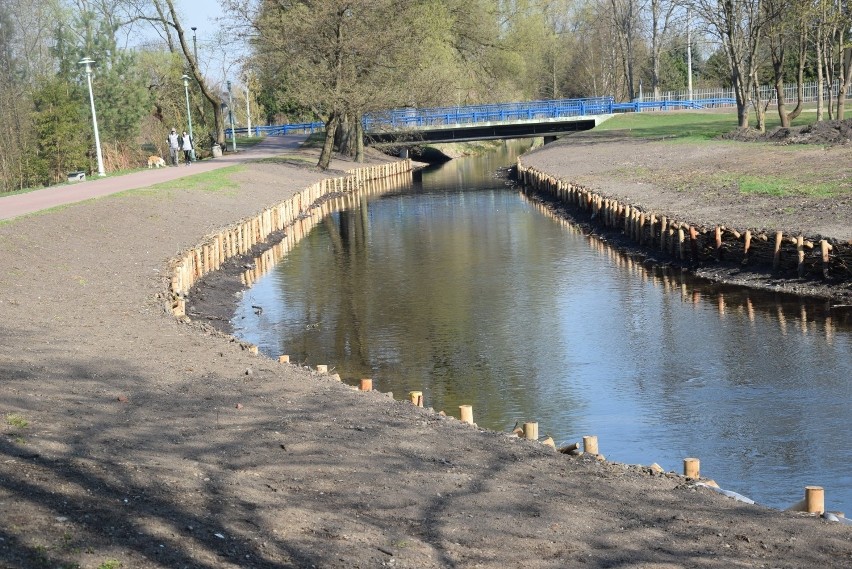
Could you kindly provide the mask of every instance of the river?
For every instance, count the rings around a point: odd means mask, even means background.
[[[493,173],[498,167],[512,163],[523,147],[510,143],[482,157],[460,159],[419,173],[413,186],[360,199],[355,206],[329,215],[270,272],[246,291],[232,321],[237,335],[273,358],[282,353],[305,365],[327,364],[353,385],[362,377],[372,377],[374,388],[403,397],[411,390],[423,391],[426,405],[457,416],[459,404],[472,404],[477,424],[503,432],[524,421],[538,421],[541,435],[552,435],[558,444],[597,434],[601,453],[614,462],[656,464],[681,473],[683,457],[699,457],[702,475],[768,506],[782,509],[801,499],[808,484],[825,487],[827,509],[852,512],[852,445],[846,432],[852,418],[852,317],[825,304],[722,286],[690,278],[673,269],[649,267],[617,252],[555,216]]]

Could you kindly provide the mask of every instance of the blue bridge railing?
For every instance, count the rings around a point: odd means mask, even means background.
[[[736,101],[732,98],[716,98],[689,100],[637,101],[616,103],[612,97],[596,97],[573,99],[549,100],[458,107],[416,108],[395,109],[380,113],[372,113],[364,117],[364,131],[369,132],[396,130],[413,130],[431,127],[466,125],[470,124],[542,120],[581,116],[634,112],[716,108],[734,106]],[[244,128],[234,129],[237,135],[278,136],[294,133],[311,133],[324,129],[324,123],[320,122],[302,123],[252,127],[251,132]],[[226,136],[232,136],[232,129],[226,129]]]

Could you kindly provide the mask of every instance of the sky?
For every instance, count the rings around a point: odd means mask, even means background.
[[[224,83],[230,79],[235,86],[244,84],[241,79],[242,69],[239,59],[245,52],[242,45],[232,46],[234,41],[240,42],[234,34],[227,35],[223,23],[219,20],[224,17],[221,2],[210,0],[173,0],[179,13],[180,21],[189,42],[192,42],[192,27],[196,27],[195,35],[200,68],[205,76],[212,81]],[[152,45],[162,44],[162,40],[146,22],[132,31],[127,40],[128,46]]]

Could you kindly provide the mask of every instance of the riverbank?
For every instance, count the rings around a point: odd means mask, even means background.
[[[233,339],[199,325],[180,322],[164,310],[168,260],[219,229],[283,200],[324,177],[337,175],[290,163],[250,163],[230,175],[230,183],[215,190],[191,185],[133,191],[11,221],[0,227],[0,280],[3,341],[0,345],[0,411],[4,420],[0,437],[0,567],[490,567],[643,566],[647,567],[836,566],[852,563],[852,530],[817,518],[738,503],[673,475],[655,474],[649,469],[561,455],[540,444],[481,430],[375,392],[360,393],[310,370],[252,355]],[[333,165],[339,172],[355,165],[338,161]]]
[[[646,224],[642,244],[620,238],[618,230],[607,237],[631,252],[651,257],[652,262],[681,264],[700,276],[719,282],[812,297],[831,299],[836,304],[852,303],[852,276],[846,263],[852,238],[852,184],[852,170],[848,166],[852,151],[848,145],[788,147],[770,143],[748,143],[723,140],[697,143],[663,137],[636,138],[628,131],[580,133],[533,151],[523,157],[523,165],[559,180],[585,188],[600,197],[637,208],[648,219],[676,221],[682,228],[694,227],[702,235],[697,236],[698,255],[667,255],[661,251],[657,229],[650,233]],[[773,247],[779,231],[785,237],[783,246],[792,246],[785,271],[773,269]],[[820,241],[831,244],[832,258],[843,255],[843,261],[833,263],[828,278],[823,277]],[[796,239],[801,235],[805,257],[802,276],[797,275]],[[719,228],[726,245],[714,251],[714,228]],[[607,232],[595,222],[596,231]],[[580,216],[579,221],[588,222],[588,216]],[[690,248],[688,233],[685,248]],[[750,252],[746,249],[747,234]]]

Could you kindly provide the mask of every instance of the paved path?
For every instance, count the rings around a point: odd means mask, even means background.
[[[288,150],[296,149],[306,139],[306,135],[297,134],[278,137],[268,137],[258,145],[236,154],[228,153],[219,158],[200,161],[188,166],[169,167],[156,169],[149,169],[124,175],[101,178],[93,178],[81,183],[49,187],[39,190],[4,197],[0,197],[0,220],[6,220],[50,208],[108,195],[132,189],[141,188],[195,174],[210,171],[256,159],[274,156]]]

